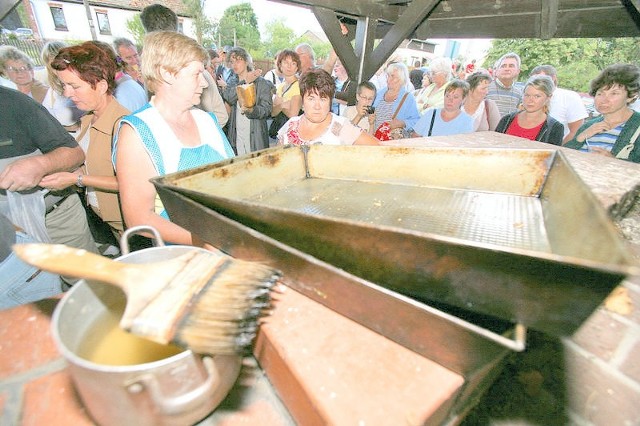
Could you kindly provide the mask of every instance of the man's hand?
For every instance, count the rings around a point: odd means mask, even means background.
[[[31,189],[38,186],[46,172],[46,165],[42,163],[42,156],[34,156],[17,160],[6,167],[0,174],[0,188],[11,191],[19,191]]]

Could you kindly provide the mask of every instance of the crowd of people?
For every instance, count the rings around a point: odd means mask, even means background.
[[[65,244],[114,257],[119,254],[119,239],[125,229],[138,225],[152,225],[167,243],[208,246],[170,219],[150,179],[245,154],[279,144],[378,145],[387,140],[492,131],[640,163],[640,114],[631,107],[640,92],[640,67],[630,64],[611,64],[592,80],[590,93],[599,116],[590,119],[578,93],[558,87],[557,70],[547,63],[534,67],[526,80],[520,83],[520,57],[511,51],[496,61],[490,73],[473,62],[462,68],[446,58],[433,58],[427,70],[407,67],[402,61],[389,60],[369,81],[355,82],[334,52],[319,66],[311,46],[304,43],[277,53],[272,70],[257,70],[247,49],[224,45],[220,50],[206,49],[177,30],[177,15],[158,3],[144,8],[140,16],[146,35],[140,52],[132,41],[118,37],[112,44],[90,41],[70,46],[63,42],[47,42],[42,52],[47,81],[35,79],[33,60],[13,46],[0,46],[0,230],[0,271],[11,271],[12,285],[0,287],[0,308],[43,298],[64,290],[75,281],[48,274],[37,274],[38,287],[21,285],[37,272],[11,254],[10,244],[34,240]],[[134,250],[153,245],[149,235],[142,234],[130,242]]]

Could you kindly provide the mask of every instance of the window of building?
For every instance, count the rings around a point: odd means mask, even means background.
[[[96,14],[98,25],[99,30],[101,35],[111,35],[110,23],[109,22],[108,14],[106,10],[96,10]]]
[[[58,5],[50,4],[49,6],[52,16],[54,24],[55,29],[59,31],[68,31],[66,20],[63,10],[62,5]]]

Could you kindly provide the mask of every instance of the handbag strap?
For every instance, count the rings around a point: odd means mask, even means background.
[[[616,158],[623,159],[628,159],[632,151],[635,146],[636,139],[640,136],[640,124],[631,137],[628,144],[621,149],[616,156]]]
[[[433,109],[432,117],[431,120],[429,129],[428,134],[427,136],[431,136],[434,123],[435,119],[436,111],[436,109]]]
[[[395,119],[401,108],[408,94],[408,92],[405,92],[397,108],[391,118],[391,120]]]
[[[489,115],[488,101],[486,98],[484,101],[484,106],[485,112],[487,119],[489,130],[491,130],[490,113]]]

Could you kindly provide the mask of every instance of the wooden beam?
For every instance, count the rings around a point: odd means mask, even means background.
[[[622,0],[622,3],[625,7],[629,13],[639,30],[640,30],[640,0]]]
[[[407,8],[402,13],[385,36],[371,54],[371,60],[366,66],[365,74],[372,75],[377,71],[404,40],[407,39],[426,18],[440,2],[440,0],[413,0]]]
[[[0,0],[0,21],[2,21],[21,1],[22,0]]]
[[[542,0],[541,16],[540,23],[540,38],[546,40],[550,39],[554,37],[557,31],[558,21],[558,8],[559,0]]]

